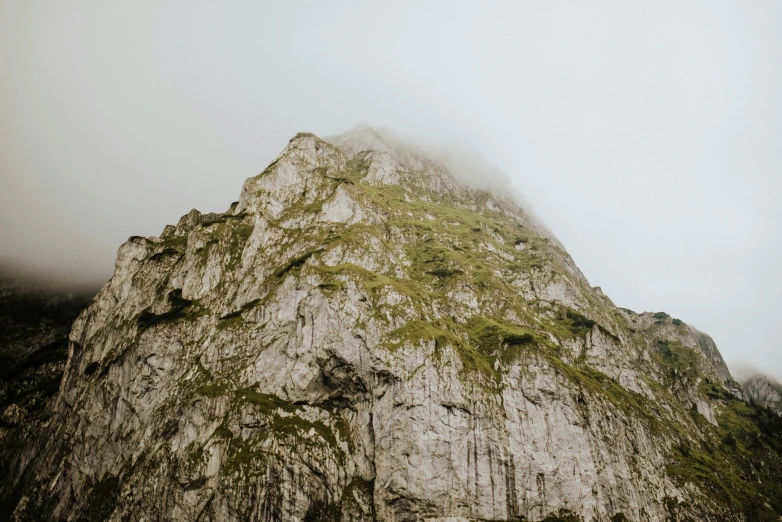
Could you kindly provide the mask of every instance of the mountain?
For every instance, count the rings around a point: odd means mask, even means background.
[[[223,213],[190,212],[155,238],[133,237],[119,248],[114,275],[72,325],[64,374],[45,434],[0,485],[0,496],[10,520],[389,521],[545,520],[624,521],[778,521],[782,512],[782,421],[762,406],[746,402],[710,336],[664,313],[638,313],[616,307],[600,289],[592,287],[556,238],[512,198],[466,184],[446,163],[368,128],[325,140],[300,133],[262,173],[245,181],[239,200]]]
[[[782,415],[782,385],[774,378],[758,372],[753,372],[740,380],[743,389],[747,397],[753,401],[775,412],[779,415]]]

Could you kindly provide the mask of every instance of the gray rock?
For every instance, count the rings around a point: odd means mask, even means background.
[[[68,358],[53,421],[39,458],[27,468],[24,494],[10,517],[15,520],[363,520],[395,521],[536,520],[567,510],[589,521],[629,520],[662,521],[688,516],[701,520],[746,520],[746,516],[675,474],[676,448],[697,445],[712,436],[723,408],[738,397],[707,395],[731,387],[732,379],[712,340],[690,326],[618,309],[599,289],[592,288],[554,236],[511,199],[457,182],[444,165],[367,130],[324,141],[310,134],[299,134],[263,173],[245,181],[238,204],[225,214],[189,213],[159,238],[132,238],[119,249],[114,276],[72,326]]]

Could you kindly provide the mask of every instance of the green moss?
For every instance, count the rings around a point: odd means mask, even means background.
[[[230,429],[220,424],[214,431],[212,436],[225,439],[233,439],[233,434]]]
[[[573,334],[581,336],[586,335],[595,326],[596,322],[569,308],[566,308],[563,313],[560,313],[559,317],[559,321],[567,327]]]
[[[261,393],[251,389],[241,389],[236,392],[236,398],[240,401],[252,404],[260,408],[261,412],[269,416],[279,410],[289,413],[293,413],[299,409],[297,406],[280,398],[275,395]]]
[[[432,275],[440,279],[451,278],[465,273],[461,270],[455,269],[441,268],[437,268],[426,272],[427,274]]]
[[[254,227],[243,223],[237,223],[230,228],[231,233],[230,235],[231,239],[229,253],[229,259],[226,265],[226,270],[233,271],[241,260],[243,250],[246,244],[253,232]]]
[[[374,481],[369,481],[359,477],[353,477],[349,483],[343,489],[339,502],[326,502],[322,500],[315,500],[311,502],[303,520],[307,522],[338,522],[344,519],[343,513],[348,513],[359,516],[361,521],[372,522],[377,521],[374,506]]]
[[[743,515],[748,520],[764,522],[777,521],[782,513],[782,485],[777,478],[782,465],[782,419],[768,410],[733,399],[726,399],[717,416],[718,428],[704,423],[704,438],[698,441],[682,440],[672,448],[673,461],[667,468],[667,472],[679,481],[692,483],[714,500],[733,513]]]
[[[324,442],[331,447],[339,459],[344,461],[345,455],[338,442],[334,431],[321,420],[311,421],[301,416],[302,408],[275,395],[262,393],[251,389],[242,389],[237,391],[235,396],[237,401],[252,404],[258,408],[261,414],[267,416],[270,429],[278,435],[291,436],[299,440],[306,440],[306,436],[312,431]]]
[[[339,446],[334,432],[325,424],[321,421],[310,421],[294,413],[290,415],[284,415],[275,414],[272,419],[271,425],[272,429],[279,433],[300,437],[313,431],[344,458],[344,454]]]
[[[425,343],[434,343],[435,354],[439,354],[447,345],[456,351],[462,362],[462,372],[467,374],[474,373],[482,374],[498,384],[501,379],[498,373],[491,365],[490,361],[469,344],[444,328],[448,326],[454,327],[446,321],[439,323],[432,323],[419,320],[413,320],[387,334],[385,338],[384,346],[393,352],[400,347],[407,344],[415,346]]]
[[[211,384],[202,386],[201,386],[196,389],[197,394],[212,398],[225,395],[229,392],[228,391],[226,384],[221,382]]]
[[[544,518],[541,522],[583,522],[583,518],[577,515],[571,511],[564,509],[560,510],[550,514]]]
[[[657,352],[653,354],[654,358],[662,369],[664,374],[664,381],[671,389],[675,390],[688,387],[696,382],[700,376],[699,367],[700,360],[698,353],[694,349],[687,347],[675,342],[663,341],[658,341]]]
[[[241,471],[247,474],[255,463],[263,463],[265,455],[263,450],[258,447],[262,441],[256,439],[246,440],[239,437],[231,439],[228,450],[228,458],[223,471],[227,476],[235,472]]]
[[[666,425],[662,422],[663,412],[658,405],[650,401],[641,394],[625,389],[615,380],[599,371],[589,367],[578,368],[570,365],[550,354],[546,354],[547,359],[559,372],[582,391],[585,400],[592,398],[601,398],[617,411],[629,416],[644,420],[653,434],[659,434],[667,430]]]
[[[499,319],[495,320],[480,316],[469,319],[466,328],[470,343],[485,357],[491,361],[498,359],[505,363],[513,362],[528,348],[537,346],[538,341],[535,335],[526,328],[510,324]]]
[[[186,247],[188,243],[188,235],[182,236],[173,236],[164,238],[159,244],[163,247],[163,251],[169,249],[178,252],[183,252]]]
[[[329,290],[341,290],[347,281],[351,280],[361,284],[368,293],[374,293],[387,286],[394,288],[397,292],[410,298],[411,302],[418,302],[424,299],[424,294],[413,281],[402,280],[382,274],[375,273],[353,264],[346,263],[334,266],[311,264],[308,268],[309,272],[317,274],[325,281],[319,287]]]
[[[721,386],[714,384],[710,379],[706,378],[699,383],[698,390],[699,388],[700,393],[711,399],[720,400],[732,400],[733,398],[731,394]]]
[[[337,417],[334,424],[340,439],[348,444],[349,450],[351,452],[353,452],[355,448],[352,436],[351,428],[349,423],[342,418],[337,415]]]

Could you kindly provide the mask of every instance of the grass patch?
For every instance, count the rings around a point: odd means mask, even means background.
[[[393,352],[405,345],[417,346],[423,343],[433,343],[435,355],[439,355],[445,347],[451,347],[461,359],[462,365],[462,372],[482,374],[498,384],[500,377],[498,373],[492,366],[492,362],[472,346],[449,331],[445,324],[439,324],[418,320],[413,320],[387,334],[384,346]]]
[[[196,389],[196,394],[212,398],[222,396],[227,394],[228,390],[226,385],[222,383],[215,383],[207,385],[201,386]]]
[[[236,392],[236,397],[241,401],[249,403],[258,407],[263,414],[270,415],[279,410],[289,413],[293,413],[299,409],[297,406],[280,398],[275,395],[261,393],[251,389],[241,389]]]
[[[693,348],[685,347],[678,343],[666,341],[658,340],[658,351],[652,355],[664,372],[664,381],[673,391],[694,384],[700,376],[699,367],[700,358],[698,354]]]
[[[709,497],[735,514],[741,514],[748,520],[763,522],[778,521],[782,511],[782,483],[778,480],[782,469],[782,419],[769,410],[734,399],[727,399],[717,415],[718,427],[707,426],[704,439],[699,441],[682,440],[672,448],[673,462],[666,468],[668,473],[679,481],[693,483]]]
[[[302,408],[275,395],[262,393],[251,389],[243,389],[236,392],[236,399],[256,406],[262,414],[270,418],[270,428],[278,434],[292,436],[300,439],[311,432],[315,433],[327,444],[332,447],[340,459],[344,460],[345,455],[339,445],[334,431],[320,420],[311,421],[299,416]]]
[[[498,358],[504,363],[509,363],[517,359],[525,348],[536,347],[538,343],[536,336],[525,328],[499,320],[495,320],[484,317],[476,317],[469,320],[466,327],[470,343],[480,353],[492,363]]]
[[[233,439],[233,434],[230,429],[220,424],[214,431],[212,437],[216,437],[226,439]]]

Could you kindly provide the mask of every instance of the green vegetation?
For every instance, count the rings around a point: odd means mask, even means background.
[[[437,357],[445,347],[451,347],[459,356],[463,366],[461,371],[465,374],[478,373],[487,377],[497,385],[499,381],[499,374],[491,365],[490,361],[474,348],[448,330],[454,327],[447,321],[442,321],[438,323],[432,323],[419,320],[413,320],[386,335],[385,347],[393,351],[406,344],[413,346],[433,342],[435,354]]]
[[[251,389],[241,389],[236,392],[236,396],[238,400],[250,403],[258,407],[264,415],[270,415],[279,410],[289,413],[294,413],[300,408],[274,395],[261,393]]]
[[[271,427],[277,432],[295,436],[299,436],[303,433],[307,433],[312,429],[327,443],[339,450],[335,435],[322,421],[309,421],[297,415],[301,408],[293,404],[283,400],[276,396],[245,389],[237,392],[237,397],[242,400],[258,406],[263,414],[272,416]],[[279,411],[286,413],[286,415],[279,415]]]
[[[204,246],[199,248],[195,252],[201,264],[205,263],[210,255],[216,255],[225,260],[225,269],[232,272],[238,265],[241,260],[243,250],[255,227],[244,222],[245,213],[235,214],[222,214],[206,217],[191,234],[197,234],[197,237],[203,241]]]
[[[700,357],[698,353],[693,349],[674,342],[658,340],[658,352],[654,354],[656,360],[665,372],[665,382],[669,388],[675,391],[679,388],[695,384],[700,375],[699,367]]]
[[[699,392],[709,398],[717,400],[732,400],[733,396],[726,390],[722,387],[711,382],[710,378],[704,378],[699,384]]]
[[[560,323],[564,324],[574,335],[580,336],[585,335],[595,326],[596,322],[569,308],[564,311],[564,314],[560,314],[559,319]]]
[[[227,387],[225,383],[220,382],[218,383],[214,383],[198,387],[196,390],[197,394],[212,398],[220,396],[226,395],[228,391]]]
[[[321,441],[331,447],[340,461],[344,461],[345,455],[337,440],[336,436],[333,430],[323,422],[319,420],[311,421],[301,416],[303,408],[282,399],[274,395],[261,393],[252,389],[242,389],[235,392],[235,400],[239,402],[245,402],[256,406],[262,415],[267,417],[270,429],[278,436],[289,436],[303,443],[315,443],[305,436],[313,432],[318,436]],[[251,449],[247,448],[237,448],[236,453],[247,457]],[[337,433],[344,433],[346,429],[338,427]]]
[[[441,268],[437,268],[426,272],[427,274],[432,275],[440,279],[443,279],[453,277],[457,275],[461,275],[464,273],[462,270],[454,269]]]
[[[779,480],[779,474],[782,469],[782,419],[769,410],[734,399],[726,399],[730,396],[726,391],[722,396],[725,402],[717,416],[718,427],[713,427],[707,423],[700,424],[705,431],[703,439],[697,441],[683,440],[673,447],[673,463],[667,467],[668,473],[679,481],[692,483],[714,500],[732,512],[744,515],[747,520],[762,522],[778,521],[782,508],[782,484]]]
[[[186,247],[188,243],[188,238],[185,234],[184,236],[177,236],[165,237],[161,243],[159,244],[163,246],[163,251],[169,249],[175,252],[183,252]]]
[[[233,434],[230,429],[220,424],[214,431],[212,436],[225,439],[233,439]]]
[[[344,488],[339,502],[331,503],[316,499],[310,505],[303,520],[307,522],[339,522],[342,518],[342,512],[360,513],[364,521],[371,522],[376,521],[376,515],[374,509],[374,481],[355,476]],[[369,512],[364,510],[369,507]]]
[[[575,514],[569,510],[563,509],[555,513],[550,514],[540,522],[583,522],[583,518]]]
[[[575,384],[582,392],[584,397],[601,397],[616,410],[629,416],[643,419],[652,433],[658,434],[666,430],[661,420],[664,414],[657,404],[650,401],[641,394],[625,389],[615,380],[601,372],[589,367],[578,368],[567,364],[554,356],[549,355],[548,359],[557,370],[571,382]]]
[[[479,316],[471,319],[467,324],[467,331],[470,343],[493,366],[494,361],[498,358],[504,363],[510,363],[517,359],[525,348],[537,347],[538,341],[533,333],[525,328],[510,324],[498,319],[494,320]]]

